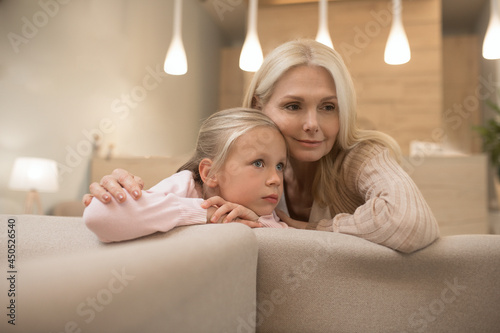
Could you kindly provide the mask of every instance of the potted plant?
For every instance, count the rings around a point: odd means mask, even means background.
[[[490,160],[494,171],[494,181],[495,189],[500,209],[500,106],[492,101],[487,99],[486,105],[496,112],[496,116],[486,122],[486,124],[482,126],[474,126],[473,129],[476,130],[482,139],[482,143],[483,151],[488,154]]]

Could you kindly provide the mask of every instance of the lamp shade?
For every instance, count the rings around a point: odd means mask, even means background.
[[[175,0],[174,7],[173,30],[173,34],[171,42],[165,59],[164,66],[164,70],[167,74],[176,75],[183,75],[187,73],[188,67],[186,55],[184,47],[182,40],[181,30],[182,22],[182,0]]]
[[[240,55],[239,62],[239,66],[242,70],[250,72],[256,72],[260,67],[263,61],[263,55],[257,32],[257,20],[258,0],[249,0],[249,6],[248,15],[247,34]]]
[[[25,157],[18,157],[15,161],[11,176],[10,178],[9,187],[14,190],[28,191],[35,190],[41,192],[55,192],[59,190],[57,162],[49,159]]]
[[[397,65],[404,64],[410,61],[411,57],[411,52],[407,36],[403,26],[402,17],[402,4],[401,0],[393,0],[393,18],[389,36],[386,45],[384,56],[384,61],[388,64],[393,65]]]
[[[333,49],[333,45],[328,28],[328,0],[319,0],[319,18],[318,31],[315,40],[323,44],[332,48]]]
[[[498,0],[490,0],[490,19],[486,33],[483,43],[483,47],[482,51],[484,59],[489,59],[491,60],[496,59],[500,59],[500,19],[498,11]]]

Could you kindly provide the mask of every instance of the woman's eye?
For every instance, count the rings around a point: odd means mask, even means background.
[[[261,168],[259,167],[263,167],[263,161],[259,160],[255,161],[252,163],[254,166]]]
[[[276,165],[276,169],[279,171],[283,171],[285,167],[284,163],[279,163]]]
[[[298,104],[289,104],[284,107],[288,110],[294,111],[299,109],[300,108]]]
[[[338,108],[335,107],[337,106],[333,104],[330,104],[323,106],[323,110],[324,109],[327,111],[334,111]]]

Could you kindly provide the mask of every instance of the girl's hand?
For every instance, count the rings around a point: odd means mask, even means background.
[[[308,223],[306,222],[295,220],[291,218],[284,212],[282,210],[276,209],[275,211],[281,221],[285,222],[287,225],[296,229],[306,229]]]
[[[141,195],[144,184],[143,180],[139,177],[133,175],[127,171],[122,169],[114,169],[111,175],[104,176],[99,183],[95,182],[89,186],[90,194],[84,194],[82,201],[86,207],[89,205],[93,197],[95,197],[103,203],[109,203],[112,196],[119,202],[123,202],[126,198],[124,190],[128,191],[134,199],[138,199]]]
[[[207,223],[222,223],[235,222],[242,223],[253,228],[261,227],[262,225],[258,221],[259,216],[249,209],[243,206],[229,202],[218,196],[214,196],[204,201],[201,206],[207,209]]]

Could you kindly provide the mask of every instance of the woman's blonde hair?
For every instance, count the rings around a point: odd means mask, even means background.
[[[194,179],[198,184],[203,184],[199,171],[199,164],[203,159],[208,158],[212,160],[212,165],[208,177],[218,172],[223,165],[227,158],[228,152],[236,140],[244,134],[257,127],[267,127],[275,129],[278,133],[282,134],[276,124],[266,115],[260,111],[248,108],[232,108],[214,113],[203,122],[200,128],[196,145],[196,149],[191,159],[176,171],[190,170],[193,174]],[[257,140],[265,140],[265,138],[254,138]]]
[[[401,155],[399,146],[393,138],[381,132],[370,130],[363,130],[358,127],[356,121],[356,95],[351,76],[340,55],[333,49],[313,40],[305,39],[287,42],[279,46],[267,55],[260,69],[255,73],[243,102],[243,107],[257,107],[257,100],[262,107],[272,96],[276,82],[290,69],[299,66],[318,66],[327,70],[331,75],[335,83],[339,109],[339,119],[340,127],[336,142],[330,153],[320,159],[318,171],[315,178],[313,191],[316,200],[323,205],[329,205],[335,196],[335,180],[346,152],[363,142],[376,142],[390,149],[390,150],[398,161]]]

